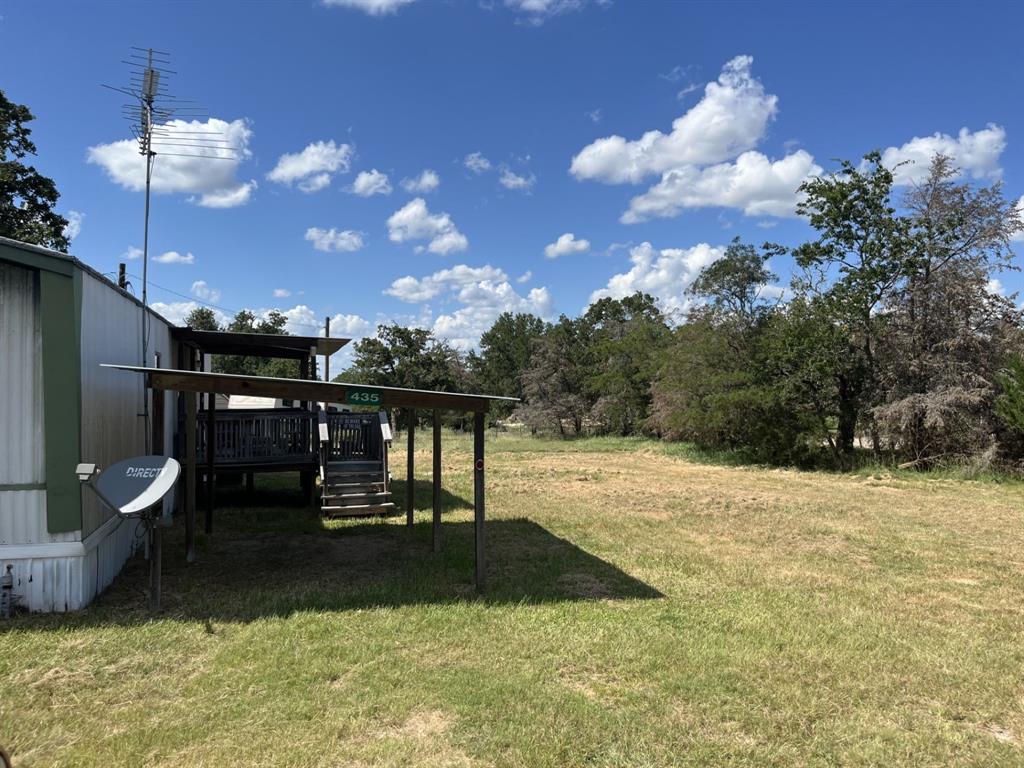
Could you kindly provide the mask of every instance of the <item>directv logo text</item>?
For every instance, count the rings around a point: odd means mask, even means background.
[[[126,477],[135,478],[151,478],[159,476],[165,469],[165,467],[129,467],[126,471]]]

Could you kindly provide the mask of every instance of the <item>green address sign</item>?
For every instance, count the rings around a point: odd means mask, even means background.
[[[382,396],[380,392],[375,390],[356,388],[349,388],[346,393],[346,403],[352,405],[365,405],[369,406],[380,405],[382,401]]]

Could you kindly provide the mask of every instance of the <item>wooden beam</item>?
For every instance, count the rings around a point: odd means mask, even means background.
[[[409,408],[407,412],[407,464],[406,503],[406,525],[411,528],[414,522],[415,492],[415,444],[416,408]]]
[[[313,401],[346,403],[349,390],[366,391],[380,394],[380,401],[372,404],[383,407],[416,408],[464,411],[487,411],[491,399],[511,399],[466,394],[438,392],[304,380],[261,377],[216,373],[202,373],[164,369],[150,369],[134,366],[109,366],[126,370],[146,373],[151,387],[184,392],[214,392],[220,394],[248,395]]]
[[[432,521],[433,547],[434,552],[440,552],[442,547],[441,518],[441,493],[442,489],[441,466],[441,414],[439,410],[433,409],[433,438],[432,457],[433,465],[432,476],[433,486],[432,491],[433,513]]]
[[[484,459],[484,422],[485,414],[477,411],[474,415],[474,523],[475,545],[475,579],[477,591],[483,591],[486,586],[485,541]]]
[[[165,401],[165,391],[160,389],[154,389],[152,392],[152,410],[151,414],[152,424],[152,443],[151,450],[154,455],[165,455],[164,427]]]
[[[206,491],[205,530],[206,534],[213,534],[213,525],[215,478],[216,418],[216,395],[213,391],[207,395],[206,474]]]

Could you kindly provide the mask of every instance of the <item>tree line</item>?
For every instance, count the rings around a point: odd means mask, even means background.
[[[862,459],[920,468],[967,462],[975,466],[1021,466],[1024,453],[1024,327],[1014,296],[1001,295],[995,276],[1016,268],[1011,242],[1023,227],[1016,203],[1005,198],[1000,184],[979,187],[963,181],[949,157],[934,157],[927,178],[901,194],[877,152],[858,163],[843,162],[836,173],[805,182],[798,210],[814,230],[814,238],[793,248],[771,243],[758,247],[737,240],[689,286],[690,307],[681,323],[672,323],[649,294],[600,299],[577,318],[563,316],[551,324],[528,314],[503,314],[481,338],[478,350],[463,354],[425,330],[388,326],[356,344],[353,364],[338,380],[479,392],[521,398],[521,404],[497,404],[497,417],[518,419],[535,432],[568,437],[585,434],[648,435],[742,453],[752,461],[849,468]],[[790,256],[794,277],[781,288],[769,260]]]

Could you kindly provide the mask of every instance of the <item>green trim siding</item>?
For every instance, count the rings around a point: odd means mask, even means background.
[[[38,272],[40,319],[42,342],[42,370],[45,482],[47,497],[47,530],[51,533],[62,533],[80,530],[82,526],[81,487],[74,470],[80,459],[81,431],[80,396],[81,386],[80,363],[81,274],[77,269],[66,275],[41,267]],[[21,251],[22,256],[34,256]],[[52,263],[58,260],[46,259]]]
[[[43,271],[52,272],[69,277],[75,272],[73,260],[69,257],[60,257],[39,252],[26,247],[16,247],[0,242],[0,260],[8,261],[17,265]]]
[[[46,489],[45,483],[33,483],[16,483],[0,484],[0,492],[5,492],[9,491],[13,492],[20,491],[37,491]]]

